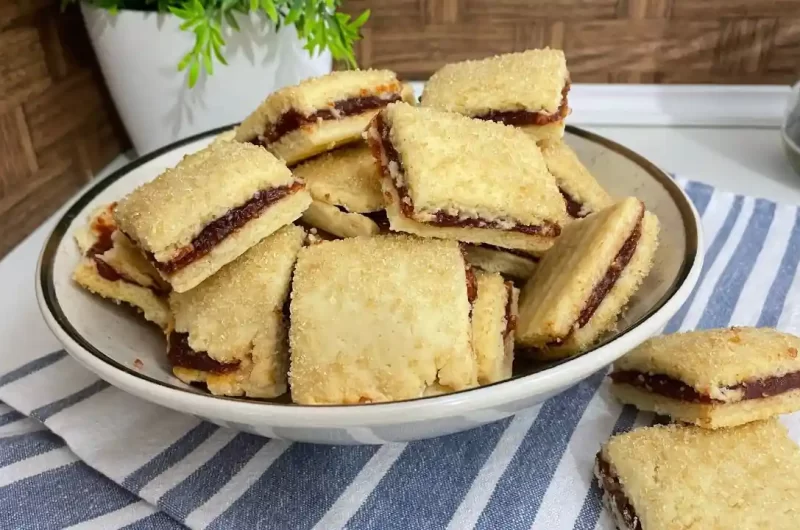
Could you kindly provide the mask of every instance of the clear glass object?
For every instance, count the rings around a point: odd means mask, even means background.
[[[796,146],[800,146],[800,81],[794,85],[789,101],[785,125],[786,135],[794,142]]]
[[[792,168],[800,175],[800,80],[793,88],[790,97],[785,120],[782,129],[782,141],[788,161]]]

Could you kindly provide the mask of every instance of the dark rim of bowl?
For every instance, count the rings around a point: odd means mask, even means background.
[[[196,141],[228,131],[236,124],[232,124],[194,135],[156,150],[133,161],[97,182],[83,193],[65,212],[46,241],[41,257],[38,278],[45,303],[59,327],[73,340],[99,360],[135,378],[164,387],[198,396],[247,403],[260,403],[278,406],[319,408],[319,405],[306,405],[241,397],[215,396],[198,389],[185,388],[163,382],[143,374],[113,359],[95,347],[74,328],[65,315],[58,300],[53,279],[53,268],[57,250],[74,220],[96,196],[112,184],[140,166],[173,150]],[[568,125],[567,132],[603,146],[640,166],[665,188],[674,201],[680,212],[686,229],[686,247],[682,264],[674,282],[653,307],[621,333],[613,334],[595,345],[589,350],[577,356],[542,364],[534,371],[514,376],[508,380],[454,392],[446,395],[461,394],[505,383],[512,380],[529,377],[584,356],[637,328],[666,304],[684,283],[697,258],[698,246],[698,235],[693,212],[685,196],[673,179],[644,157],[613,141],[585,130]],[[366,406],[375,407],[395,403],[441,398],[435,395],[398,401],[344,405],[324,405],[325,408],[342,407],[350,408]]]

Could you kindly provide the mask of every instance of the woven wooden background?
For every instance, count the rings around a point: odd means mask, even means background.
[[[70,9],[64,16],[59,13],[58,0],[0,0],[0,228],[0,257],[35,228],[87,181],[93,172],[103,167],[126,147],[127,141],[105,89],[77,9]]]
[[[565,50],[573,82],[679,83],[790,83],[800,78],[800,0],[346,0],[347,8],[354,13],[370,7],[372,15],[357,51],[362,66],[392,68],[407,78],[424,78],[447,62],[549,45]]]
[[[446,62],[547,45],[565,49],[575,82],[738,83],[788,83],[800,78],[800,0],[345,0],[346,9],[356,12],[368,7],[373,13],[357,51],[362,66],[394,68],[406,78],[423,78]],[[58,0],[0,0],[0,232],[0,257],[68,199],[87,179],[128,145],[98,71],[78,10],[74,6],[65,14],[59,14]]]

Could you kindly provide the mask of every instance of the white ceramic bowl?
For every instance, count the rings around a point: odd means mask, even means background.
[[[72,282],[71,273],[80,256],[72,235],[95,207],[116,200],[179,161],[182,156],[206,146],[221,129],[181,141],[140,159],[86,189],[73,201],[47,241],[40,258],[36,284],[39,303],[46,322],[72,356],[109,383],[143,399],[223,425],[270,437],[318,443],[376,443],[422,439],[465,430],[520,412],[564,390],[605,367],[645,339],[660,332],[689,295],[697,281],[702,265],[702,245],[698,217],[688,198],[668,176],[640,156],[604,138],[570,127],[565,137],[598,180],[615,196],[636,195],[661,219],[661,240],[653,270],[621,319],[617,331],[584,355],[542,367],[521,369],[511,380],[457,393],[393,403],[340,406],[304,406],[291,404],[286,400],[270,402],[236,398],[215,397],[173,378],[166,360],[164,340],[159,331],[140,320],[129,308],[116,306],[86,292]]]

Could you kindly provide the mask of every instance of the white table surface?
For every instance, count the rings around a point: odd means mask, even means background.
[[[606,127],[592,126],[586,128],[620,143],[641,154],[665,170],[685,178],[706,182],[718,188],[741,194],[763,197],[774,201],[800,204],[800,176],[794,173],[783,152],[779,128],[732,128],[666,127]]]

